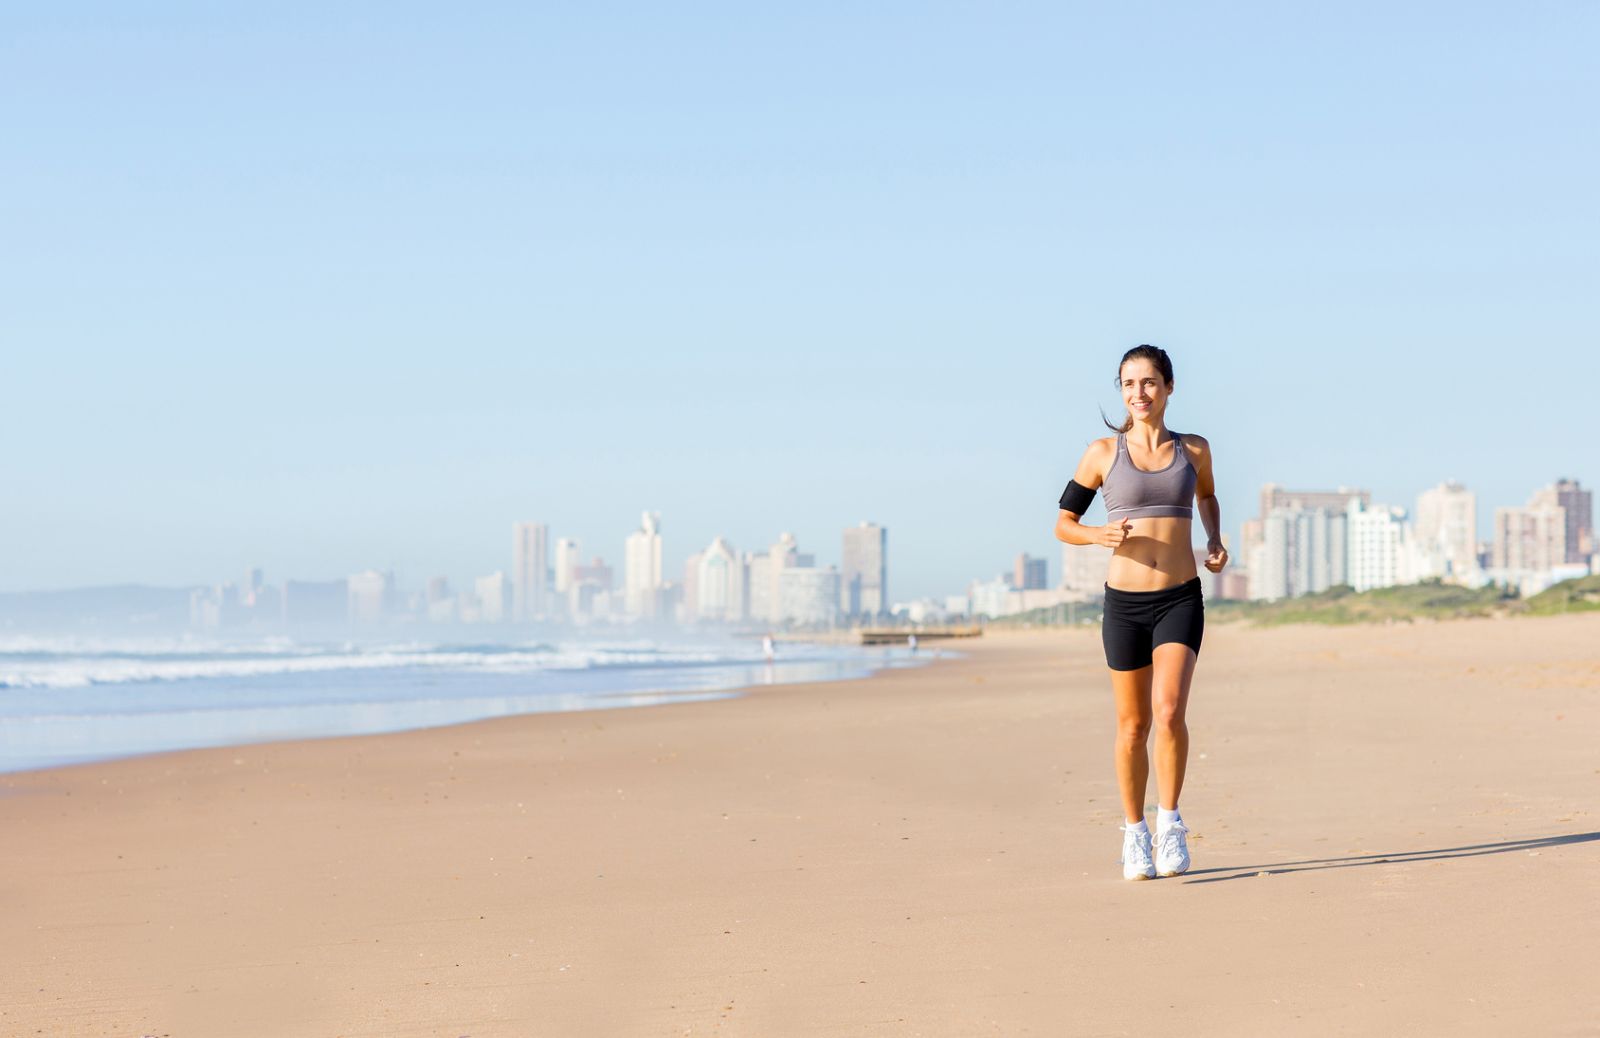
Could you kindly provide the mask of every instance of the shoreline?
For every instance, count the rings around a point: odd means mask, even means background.
[[[187,750],[418,730],[502,716],[621,709],[731,698],[757,688],[861,679],[889,670],[921,666],[938,652],[911,653],[815,643],[816,655],[788,655],[773,662],[738,659],[674,661],[509,673],[398,665],[388,671],[364,666],[313,671],[301,678],[303,689],[284,696],[282,681],[293,671],[271,672],[246,678],[201,676],[69,686],[56,695],[81,696],[87,691],[98,702],[57,705],[46,711],[0,717],[0,775]],[[407,693],[374,697],[366,687],[384,682]],[[18,692],[38,698],[41,690],[24,686]],[[319,691],[325,674],[330,687]]]
[[[10,995],[0,1007],[0,1033],[285,1035],[769,1034],[914,1035],[1124,1033],[1138,1026],[1181,1026],[1189,1033],[1562,1033],[1593,1025],[1580,994],[1600,937],[1575,923],[1600,908],[1592,735],[1600,721],[1600,616],[1419,627],[1208,629],[1189,719],[1194,744],[1183,802],[1196,864],[1188,876],[1139,884],[1121,881],[1109,690],[1096,631],[993,632],[933,665],[824,684],[761,687],[729,701],[498,718],[418,731],[200,750],[0,776],[0,826],[14,836],[0,871],[16,936],[0,953]]]

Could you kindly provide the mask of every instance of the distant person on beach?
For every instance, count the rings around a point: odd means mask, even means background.
[[[762,645],[763,652],[766,663],[770,664],[774,662],[775,656],[775,646],[773,636],[769,633],[763,636]]]
[[[1058,540],[1075,545],[1102,545],[1113,549],[1105,590],[1102,632],[1117,713],[1115,759],[1123,811],[1123,878],[1142,879],[1183,874],[1190,866],[1185,826],[1178,807],[1189,749],[1186,710],[1204,627],[1203,595],[1191,545],[1192,501],[1196,503],[1207,535],[1206,570],[1218,574],[1229,559],[1222,541],[1210,446],[1201,435],[1171,433],[1164,419],[1174,387],[1173,367],[1165,350],[1142,344],[1123,355],[1117,381],[1129,413],[1113,436],[1099,439],[1089,445],[1062,497],[1055,532]],[[1159,811],[1153,845],[1144,810],[1151,761],[1146,746],[1154,726]],[[1091,527],[1080,522],[1097,490],[1104,488],[1107,524]]]

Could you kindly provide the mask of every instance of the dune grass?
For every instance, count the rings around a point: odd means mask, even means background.
[[[1318,593],[1270,602],[1226,600],[1208,600],[1205,607],[1208,622],[1246,622],[1260,627],[1299,623],[1346,624],[1430,621],[1498,615],[1549,615],[1600,609],[1600,574],[1567,580],[1525,600],[1499,587],[1467,588],[1434,579],[1415,584],[1381,588],[1359,593],[1345,584]],[[1064,626],[1071,620],[1079,624],[1099,622],[1099,604],[1078,604],[1069,612],[1065,606],[1046,607],[989,621],[989,626]]]

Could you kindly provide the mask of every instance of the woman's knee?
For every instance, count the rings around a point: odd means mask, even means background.
[[[1119,742],[1124,744],[1141,745],[1147,742],[1152,726],[1152,718],[1147,714],[1119,718],[1117,730]]]
[[[1186,732],[1185,712],[1175,698],[1173,701],[1164,703],[1159,702],[1154,705],[1153,714],[1153,724],[1157,731],[1168,735]]]

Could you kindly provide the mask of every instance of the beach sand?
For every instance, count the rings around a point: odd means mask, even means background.
[[[1109,687],[1096,631],[995,633],[954,646],[965,656],[855,682],[759,689],[737,700],[501,719],[417,732],[194,751],[0,777],[1,1035],[192,1036],[984,1035],[1600,1034],[1593,980],[1600,942],[1600,615],[1347,628],[1211,626],[1189,709],[1193,748],[1182,809],[1193,832],[1191,874],[1142,884],[1121,881]]]

